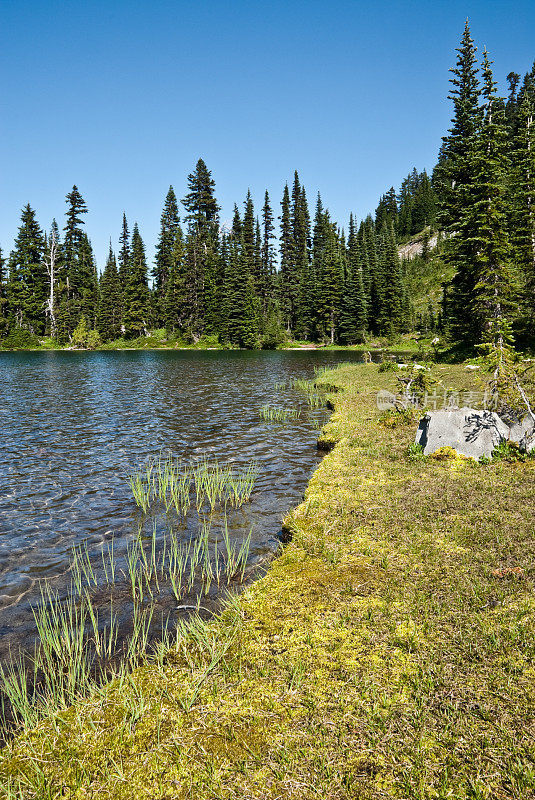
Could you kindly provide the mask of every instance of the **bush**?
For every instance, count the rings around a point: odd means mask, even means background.
[[[95,349],[100,343],[100,336],[97,330],[87,328],[86,317],[82,315],[78,324],[73,333],[71,342],[74,347],[79,348]]]
[[[11,350],[36,348],[40,346],[40,341],[33,333],[26,329],[22,328],[14,328],[9,333],[1,342],[3,348]]]

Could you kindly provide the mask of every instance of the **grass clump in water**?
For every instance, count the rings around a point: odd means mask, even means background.
[[[268,423],[285,424],[300,418],[300,409],[288,408],[266,404],[260,408],[259,415],[262,420]]]
[[[211,512],[219,506],[239,508],[249,500],[259,473],[258,467],[254,462],[241,468],[231,464],[222,465],[216,460],[211,461],[206,459],[186,465],[171,455],[164,457],[160,455],[157,459],[152,459],[143,467],[136,469],[129,479],[129,483],[135,502],[145,514],[155,503],[164,507],[167,513],[173,508],[178,516],[186,517],[192,502],[198,511],[208,508]]]

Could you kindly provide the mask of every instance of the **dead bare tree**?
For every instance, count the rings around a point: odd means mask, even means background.
[[[45,311],[46,315],[49,320],[51,337],[55,337],[57,330],[55,311],[55,301],[56,267],[59,243],[57,233],[57,227],[54,220],[51,231],[47,250],[45,254],[44,263],[47,271],[49,282],[49,291],[47,300],[45,306]]]

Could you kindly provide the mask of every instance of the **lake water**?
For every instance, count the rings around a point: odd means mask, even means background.
[[[127,351],[119,352],[66,352],[0,353],[0,661],[19,646],[31,646],[36,631],[32,613],[44,579],[59,593],[67,591],[73,546],[83,544],[94,561],[112,538],[118,560],[123,556],[141,520],[128,483],[130,472],[163,450],[188,463],[204,457],[239,466],[255,461],[260,471],[251,499],[232,519],[233,536],[242,536],[252,528],[250,562],[267,561],[279,545],[280,523],[287,510],[299,503],[310,475],[319,458],[315,445],[319,430],[313,426],[323,412],[307,412],[306,399],[296,390],[275,387],[294,378],[314,378],[314,368],[337,364],[341,360],[363,360],[359,353],[308,351],[261,352]],[[268,425],[259,417],[259,410],[266,402],[302,410],[301,418],[283,426]],[[179,534],[185,538],[193,536],[191,519]]]

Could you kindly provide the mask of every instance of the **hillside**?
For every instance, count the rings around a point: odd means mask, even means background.
[[[439,238],[436,233],[429,238],[429,253],[426,260],[422,255],[423,243],[426,232],[422,231],[397,248],[403,265],[408,289],[416,315],[427,313],[431,304],[435,314],[440,310],[443,291],[442,286],[453,277],[453,270],[443,263],[440,255],[441,249]]]

